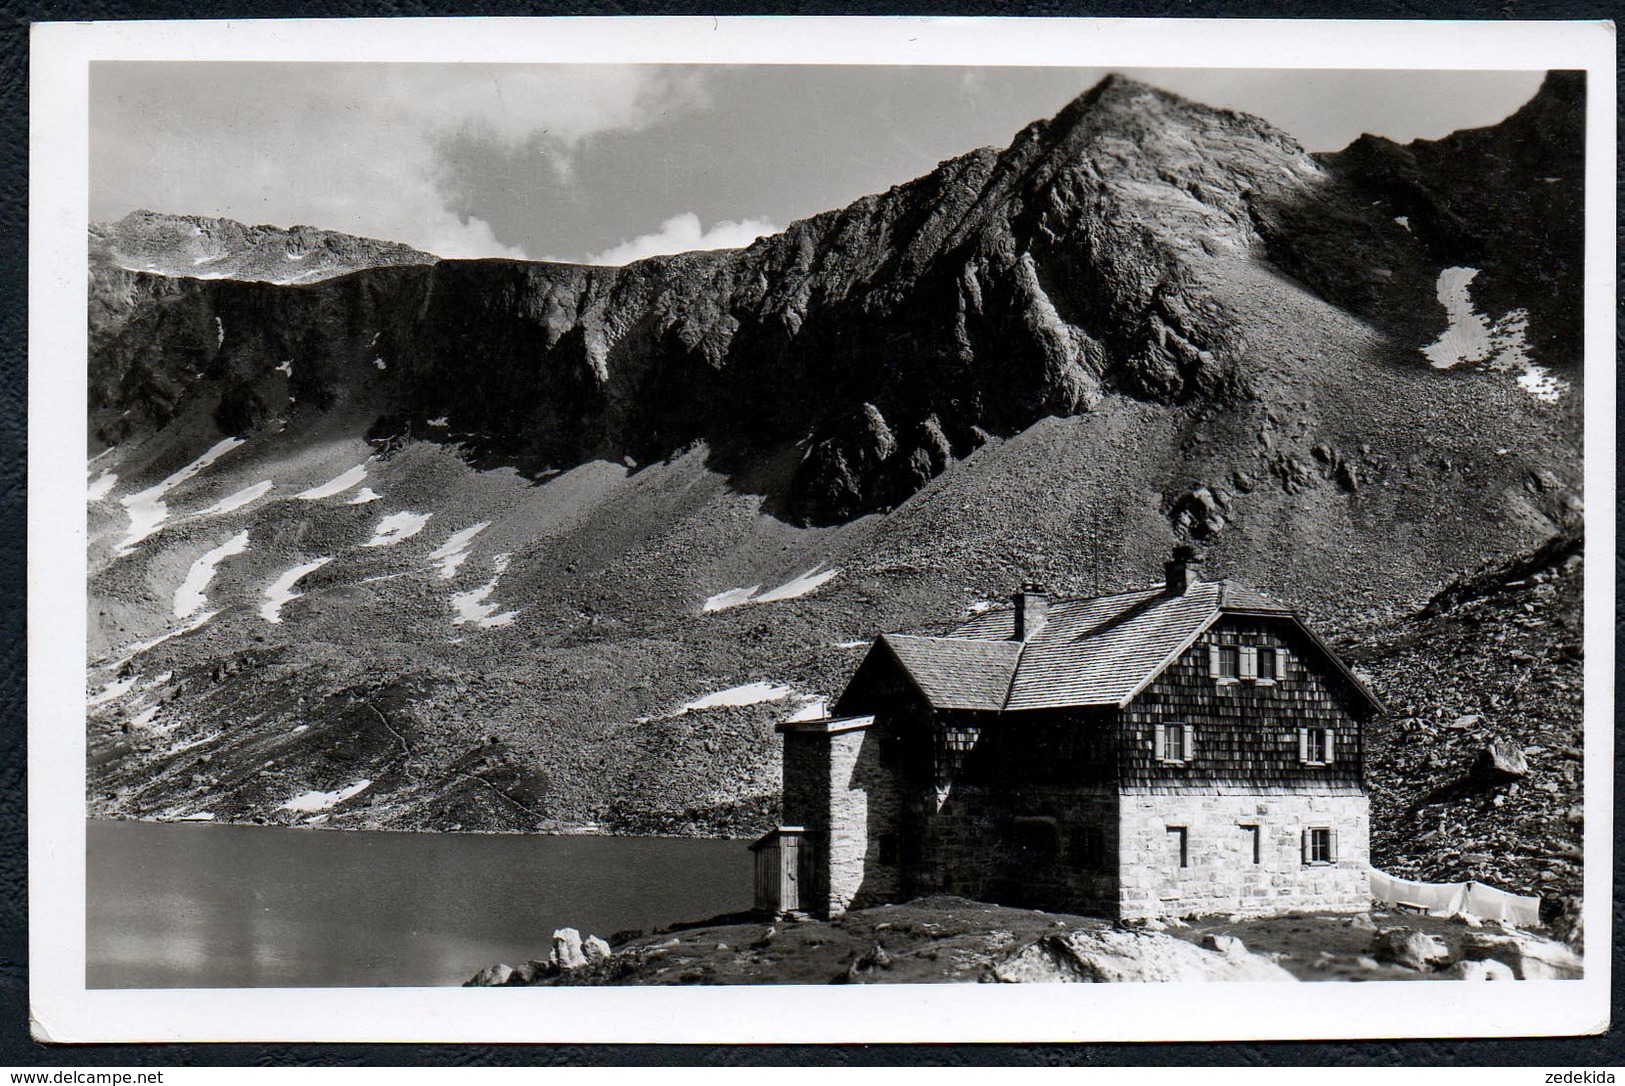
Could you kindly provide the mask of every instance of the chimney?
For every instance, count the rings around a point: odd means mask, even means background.
[[[1040,584],[1027,583],[1013,597],[1015,616],[1014,640],[1024,641],[1036,636],[1046,623],[1048,601],[1045,588]]]
[[[1165,563],[1165,579],[1164,592],[1168,595],[1182,595],[1197,578],[1194,574],[1202,561],[1202,557],[1192,545],[1180,544],[1173,547],[1172,558]]]

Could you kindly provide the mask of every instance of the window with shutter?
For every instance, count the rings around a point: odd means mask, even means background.
[[[1218,682],[1223,683],[1239,681],[1240,672],[1240,647],[1235,645],[1217,645],[1219,658]]]
[[[1333,863],[1335,854],[1334,835],[1329,827],[1310,827],[1304,830],[1304,863],[1313,865]]]
[[[1240,671],[1239,676],[1242,681],[1255,681],[1258,676],[1258,651],[1256,647],[1250,646],[1241,646],[1239,650],[1240,656],[1239,661]]]
[[[1217,643],[1208,645],[1209,663],[1209,676],[1216,679],[1222,677],[1221,656],[1221,648]]]
[[[1329,765],[1335,763],[1335,746],[1336,734],[1333,729],[1328,728],[1324,730],[1323,749],[1323,761]]]
[[[1288,651],[1284,648],[1278,648],[1274,650],[1275,662],[1275,675],[1277,679],[1285,679],[1288,675],[1289,671],[1290,657]]]
[[[1256,681],[1262,684],[1269,684],[1274,682],[1277,676],[1276,662],[1277,658],[1274,649],[1264,648],[1255,650]]]
[[[1306,765],[1316,766],[1328,764],[1330,760],[1329,745],[1333,734],[1330,728],[1299,728],[1299,760]]]
[[[1157,760],[1164,764],[1186,764],[1191,760],[1194,749],[1195,730],[1193,725],[1175,723],[1154,725],[1154,749]]]

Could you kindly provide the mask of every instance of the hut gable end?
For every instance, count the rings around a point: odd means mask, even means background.
[[[1262,788],[1326,794],[1355,794],[1361,790],[1363,742],[1361,719],[1367,704],[1321,647],[1294,620],[1226,614],[1208,628],[1120,711],[1119,767],[1124,786],[1160,791],[1221,792]],[[1190,751],[1172,747],[1184,760],[1168,758],[1167,729],[1188,726]],[[1305,758],[1305,730],[1317,732],[1311,758]]]
[[[924,693],[882,638],[872,645],[850,681],[831,708],[831,714],[837,717],[905,711],[924,712],[929,710],[930,704]]]

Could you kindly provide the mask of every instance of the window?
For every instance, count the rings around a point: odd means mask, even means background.
[[[1157,724],[1154,730],[1153,742],[1155,755],[1160,764],[1184,765],[1193,760],[1195,747],[1195,729],[1193,725],[1183,723]]]
[[[1187,828],[1182,826],[1169,826],[1167,830],[1174,852],[1177,857],[1179,867],[1184,868],[1189,867],[1188,836]]]
[[[1299,747],[1299,761],[1306,765],[1316,766],[1332,764],[1335,760],[1335,731],[1330,728],[1300,728],[1298,733]]]
[[[1222,683],[1237,682],[1240,677],[1240,647],[1235,645],[1209,644],[1210,676]]]
[[[1309,827],[1303,831],[1303,862],[1307,865],[1325,865],[1334,864],[1337,860],[1337,834],[1328,827]]]
[[[1261,827],[1256,824],[1243,824],[1239,827],[1243,834],[1243,852],[1244,856],[1250,857],[1250,862],[1255,865],[1261,863]]]
[[[1253,682],[1268,685],[1285,676],[1288,659],[1285,649],[1233,644],[1209,644],[1209,675],[1221,685],[1243,682]]]

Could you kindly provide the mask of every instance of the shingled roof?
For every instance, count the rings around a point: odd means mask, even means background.
[[[1161,587],[1086,599],[1055,601],[1049,605],[1046,624],[1027,641],[1014,640],[1014,609],[992,610],[974,618],[942,637],[887,634],[881,640],[934,707],[999,711],[1080,706],[1121,706],[1127,704],[1223,614],[1273,615],[1294,623],[1375,709],[1381,705],[1290,609],[1243,585],[1223,581],[1192,581],[1183,593],[1170,594]]]

